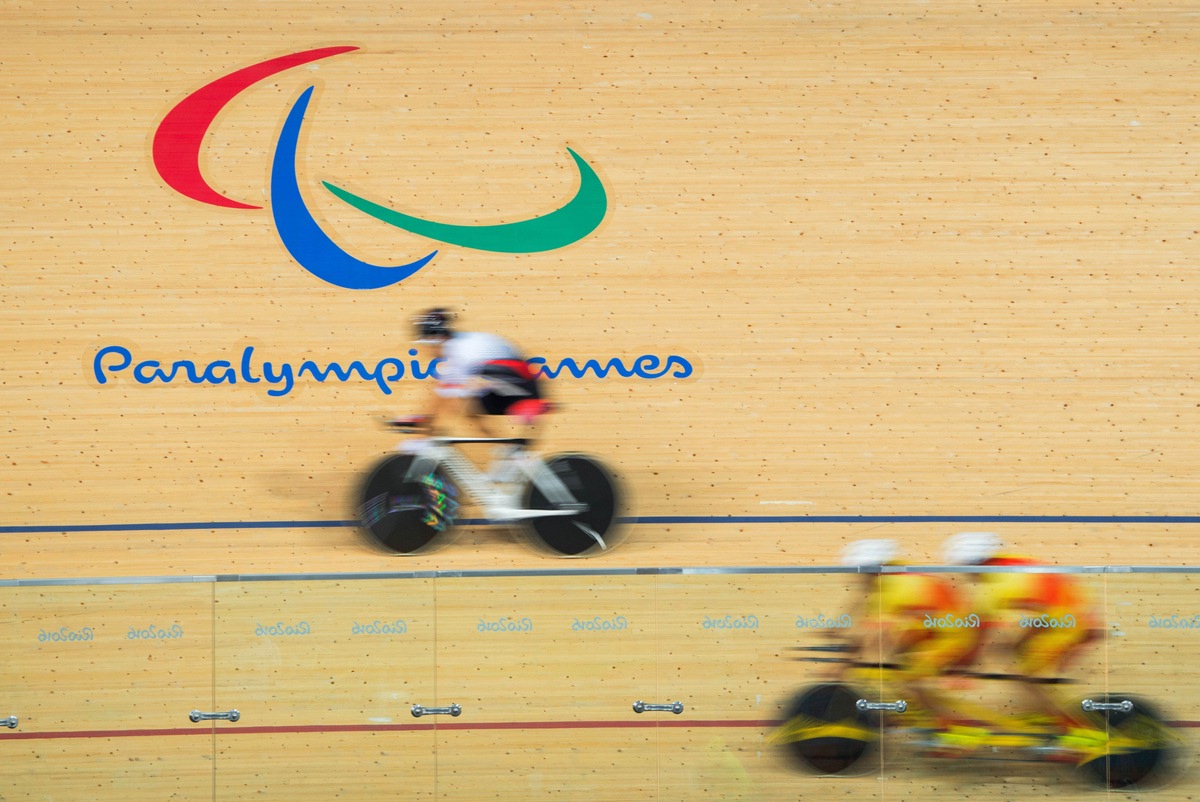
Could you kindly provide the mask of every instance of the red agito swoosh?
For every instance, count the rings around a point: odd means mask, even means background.
[[[190,95],[170,110],[158,127],[153,140],[153,158],[155,166],[165,183],[186,197],[216,206],[241,209],[256,209],[262,207],[239,202],[220,194],[209,185],[199,170],[199,153],[203,138],[218,113],[238,94],[259,81],[290,68],[332,56],[357,50],[355,46],[337,46],[304,51],[269,60],[235,71],[208,84]]]

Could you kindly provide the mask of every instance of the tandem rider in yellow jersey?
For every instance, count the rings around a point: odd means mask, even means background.
[[[842,564],[862,570],[865,592],[860,613],[863,624],[857,631],[871,634],[877,624],[880,637],[880,661],[891,668],[889,674],[921,704],[921,711],[913,710],[913,721],[925,713],[930,719],[926,723],[936,730],[948,729],[957,719],[953,699],[936,688],[938,678],[973,661],[980,642],[980,618],[972,614],[953,583],[938,575],[908,571],[895,572],[869,571],[873,567],[898,565],[896,544],[889,540],[861,540],[849,545],[843,553]],[[872,661],[866,637],[861,635],[855,644],[860,662]]]
[[[1003,542],[993,533],[967,532],[949,537],[942,548],[945,561],[952,565],[994,567],[1001,570],[972,573],[975,592],[972,605],[984,619],[986,638],[990,646],[998,648],[1031,699],[1037,717],[1063,733],[1081,724],[1078,716],[1050,692],[1054,678],[1059,678],[1080,655],[1084,647],[1098,639],[1101,630],[1097,612],[1079,580],[1071,574],[1056,573],[1034,560],[1003,553]]]

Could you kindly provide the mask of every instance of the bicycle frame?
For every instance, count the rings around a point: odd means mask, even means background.
[[[891,691],[905,691],[906,680],[901,666],[890,663],[878,663],[838,657],[810,657],[796,658],[804,662],[825,663],[840,667],[835,680],[864,688],[886,687]],[[948,691],[937,691],[943,701],[952,706],[959,717],[979,722],[997,732],[1015,733],[1025,726],[1026,715],[1019,712],[1005,714]],[[1014,674],[975,671],[967,669],[951,669],[942,673],[941,678],[959,678],[983,682],[1028,683],[1049,686],[1068,686],[1076,684],[1073,680],[1060,677],[1030,677]],[[910,701],[907,711],[897,719],[896,730],[919,729],[927,725],[933,713]],[[800,650],[834,651],[840,647],[795,647]],[[1064,714],[1071,712],[1064,699],[1055,699],[1056,703]]]
[[[547,517],[562,517],[574,515],[586,509],[548,466],[539,455],[524,449],[525,438],[434,437],[414,446],[407,443],[401,450],[412,453],[415,457],[407,478],[414,479],[440,468],[483,508],[489,520],[498,524]],[[533,484],[555,505],[555,509],[527,509],[521,502],[522,482],[498,482],[482,470],[455,446],[465,443],[508,444],[518,446],[519,453],[504,458],[518,470],[521,478]],[[607,546],[599,534],[578,523],[576,524],[604,550]]]

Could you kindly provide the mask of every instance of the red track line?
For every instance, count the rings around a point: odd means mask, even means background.
[[[773,720],[693,720],[670,718],[672,719],[649,719],[630,721],[554,721],[532,722],[486,722],[480,723],[458,722],[445,722],[436,724],[438,729],[455,730],[494,730],[498,729],[519,730],[566,729],[643,728],[663,727],[686,728],[768,728],[776,726],[781,722]]]
[[[268,726],[216,726],[216,732],[221,735],[245,735],[360,732],[402,732],[431,731],[591,729],[706,728],[756,728],[769,729],[779,725],[780,720],[697,720],[660,718],[629,721],[615,720],[500,722],[454,722],[450,721],[404,724],[292,725]],[[22,740],[94,739],[173,736],[212,736],[214,729],[212,725],[190,728],[31,732],[0,732],[0,741]],[[1200,728],[1200,721],[1182,720],[1165,722],[1174,728]]]
[[[451,730],[511,730],[652,728],[657,726],[679,728],[771,728],[780,722],[772,720],[677,720],[646,719],[633,721],[542,721],[520,722],[438,722],[402,724],[323,725],[237,726],[220,725],[215,729],[221,735],[324,733],[355,732],[389,732]],[[0,740],[40,740],[213,735],[212,725],[199,725],[192,728],[30,732],[0,732]]]

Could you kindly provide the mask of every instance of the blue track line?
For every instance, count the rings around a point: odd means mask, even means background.
[[[1029,515],[939,515],[886,516],[838,515],[752,516],[645,516],[620,519],[621,523],[629,525],[715,525],[759,524],[872,524],[945,523],[1000,524],[1162,524],[1189,525],[1200,524],[1200,516],[1153,515],[1149,516]],[[0,535],[58,533],[211,530],[305,528],[351,528],[359,525],[353,520],[311,520],[307,521],[244,521],[55,525],[26,525],[0,526]],[[490,524],[486,519],[464,519],[458,523],[465,526]]]
[[[1200,516],[1093,516],[1071,515],[1048,516],[1026,515],[918,515],[914,516],[802,515],[798,516],[648,516],[626,519],[626,523],[641,524],[781,523],[1034,523],[1173,524],[1200,524]]]

